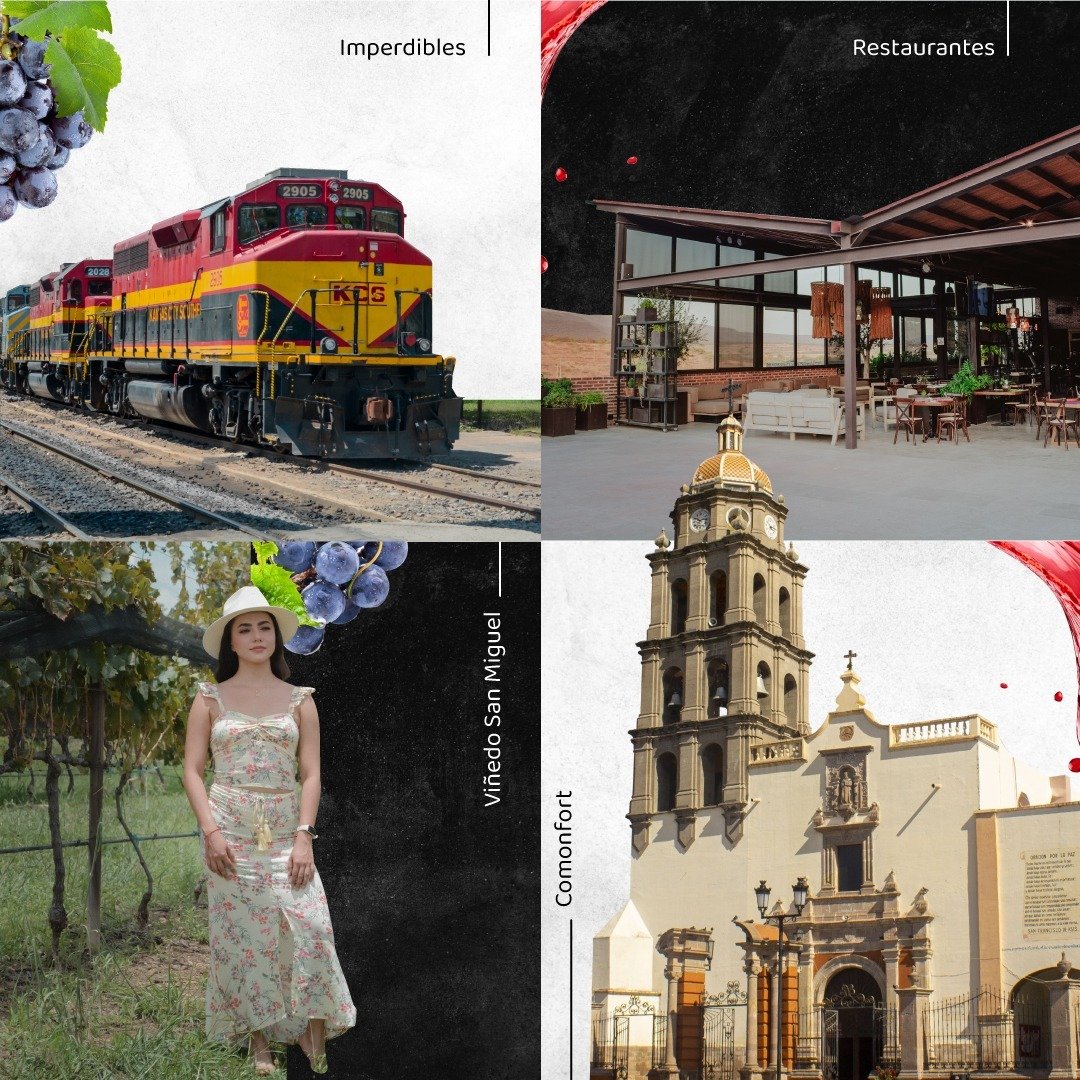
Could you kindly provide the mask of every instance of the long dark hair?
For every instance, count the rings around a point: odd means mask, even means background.
[[[218,683],[225,681],[237,673],[239,664],[237,656],[231,644],[231,628],[236,619],[243,616],[238,615],[227,624],[222,635],[219,649],[217,669],[215,676]],[[270,661],[271,672],[280,679],[285,680],[290,676],[290,670],[285,659],[282,635],[275,616],[268,612],[269,617],[274,627],[275,645]]]

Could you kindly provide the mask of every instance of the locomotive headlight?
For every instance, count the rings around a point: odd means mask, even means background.
[[[422,353],[431,353],[431,341],[428,339],[422,337],[417,340],[417,345]]]
[[[325,337],[322,340],[320,345],[322,352],[330,354],[337,352],[337,343],[333,338]]]

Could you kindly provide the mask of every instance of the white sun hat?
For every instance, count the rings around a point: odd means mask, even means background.
[[[225,601],[222,615],[207,628],[203,636],[203,647],[215,660],[219,654],[222,637],[226,627],[232,619],[240,615],[251,612],[268,612],[274,616],[277,622],[283,642],[288,641],[295,635],[299,625],[299,620],[293,612],[285,608],[271,605],[258,587],[250,585],[239,589]]]

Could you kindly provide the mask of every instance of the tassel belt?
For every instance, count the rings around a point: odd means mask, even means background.
[[[254,841],[259,852],[267,851],[276,834],[280,837],[291,836],[295,831],[299,813],[298,799],[295,791],[256,791],[226,782],[215,781],[210,788],[209,796],[215,819],[223,832],[242,839],[246,834]]]

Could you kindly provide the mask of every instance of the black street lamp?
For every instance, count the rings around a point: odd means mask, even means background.
[[[776,1059],[775,1080],[781,1080],[783,1045],[781,1028],[782,1018],[782,998],[784,971],[785,946],[784,937],[784,923],[788,920],[793,920],[800,916],[807,902],[808,896],[808,884],[806,877],[799,877],[792,888],[795,913],[779,911],[772,914],[767,914],[771,889],[763,879],[755,891],[756,902],[764,922],[776,921],[778,930],[777,978],[775,988],[776,1008]]]

